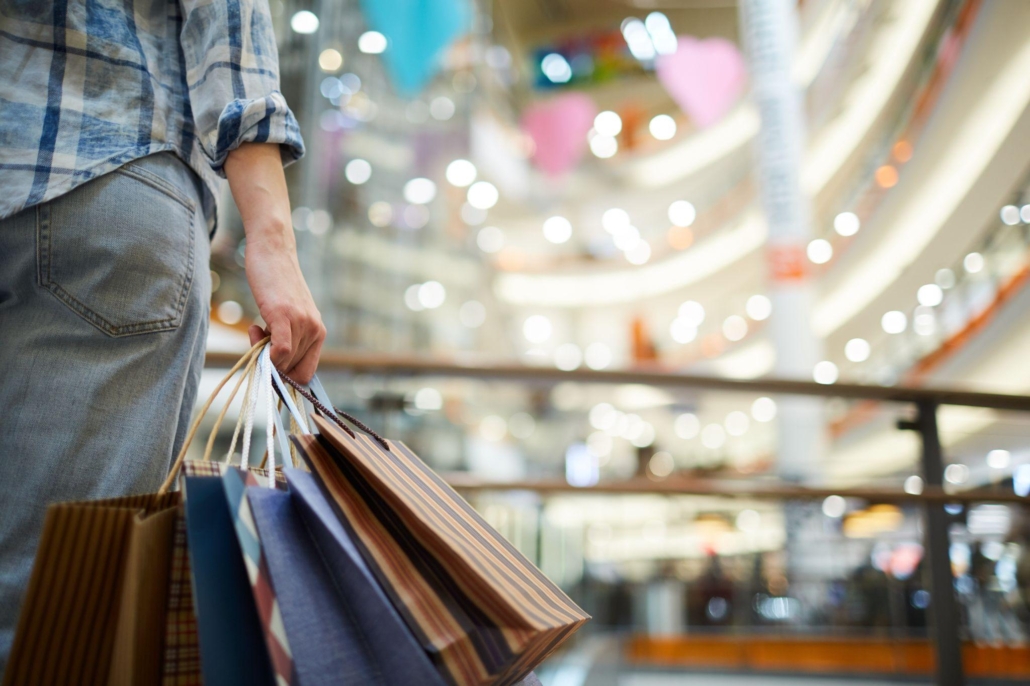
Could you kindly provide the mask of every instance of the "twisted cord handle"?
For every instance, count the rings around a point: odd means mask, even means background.
[[[328,408],[314,397],[311,393],[300,384],[288,376],[280,372],[280,377],[303,397],[311,403],[322,415],[331,420],[353,438],[356,438],[354,432],[341,421],[337,416],[344,418],[377,441],[385,450],[390,451],[390,447],[384,438],[354,416],[335,407]]]

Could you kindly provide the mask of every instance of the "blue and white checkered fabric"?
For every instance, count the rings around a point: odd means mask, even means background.
[[[218,195],[219,176],[228,153],[247,141],[280,143],[285,164],[299,158],[305,151],[297,122],[280,92],[277,50],[266,0],[0,0],[0,189],[0,219],[63,194],[78,185],[140,157],[163,151],[174,151],[204,179],[212,199]]]

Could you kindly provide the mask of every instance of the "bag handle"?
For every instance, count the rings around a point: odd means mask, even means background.
[[[332,421],[350,436],[356,438],[354,432],[342,422],[341,416],[375,439],[387,452],[391,450],[386,440],[372,429],[352,415],[333,406],[317,377],[313,378],[308,390],[288,376],[280,372],[279,376],[311,403],[319,413]]]
[[[235,395],[243,381],[247,376],[252,365],[256,364],[258,351],[270,341],[270,337],[266,337],[253,346],[243,355],[218,384],[196,417],[168,474],[157,493],[162,495],[167,493],[180,469],[185,458],[187,451],[195,436],[204,417],[218,395],[229,381],[240,369],[246,365],[248,370],[237,383],[231,395]],[[219,424],[224,417],[228,407],[228,402],[221,412],[217,421]],[[208,441],[213,445],[213,438]]]

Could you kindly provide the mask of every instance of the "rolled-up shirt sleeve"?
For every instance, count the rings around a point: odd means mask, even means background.
[[[186,67],[186,76],[193,119],[202,148],[213,170],[224,177],[223,166],[228,154],[245,142],[279,143],[284,166],[304,155],[304,145],[297,121],[280,90],[277,47],[266,0],[181,0],[184,19],[180,40]]]

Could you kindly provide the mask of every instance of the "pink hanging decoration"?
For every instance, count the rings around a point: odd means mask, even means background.
[[[522,128],[532,139],[535,145],[533,160],[536,166],[550,176],[560,176],[572,168],[582,157],[588,146],[587,135],[593,124],[597,109],[591,98],[579,92],[570,92],[547,101],[531,105],[525,109],[522,118]]]
[[[736,46],[730,41],[720,38],[712,38],[701,40],[682,35],[678,40],[678,48],[675,53],[659,56],[655,63],[657,77],[669,94],[697,127],[704,128],[716,122],[732,108],[743,93],[746,79],[746,72],[743,58]]]

